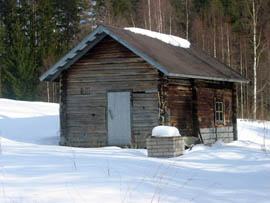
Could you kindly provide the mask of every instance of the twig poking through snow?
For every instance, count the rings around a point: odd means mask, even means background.
[[[107,172],[109,177],[110,177],[110,173],[109,160],[107,158],[106,162],[107,160]]]
[[[76,171],[77,171],[76,157],[75,151],[73,150],[71,150],[72,154],[73,164],[75,172]]]

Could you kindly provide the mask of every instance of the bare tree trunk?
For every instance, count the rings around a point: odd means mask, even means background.
[[[147,18],[145,14],[145,12],[143,12],[144,16],[144,25],[145,29],[148,29],[147,24]]]
[[[224,46],[224,38],[223,27],[223,23],[221,26],[221,47],[222,61],[224,62],[225,61]]]
[[[230,40],[229,31],[229,27],[228,23],[226,23],[227,27],[226,25],[227,30],[226,28],[227,34],[226,32],[227,36],[227,56],[228,54],[227,58],[227,62],[228,66],[231,66],[230,51]]]
[[[262,89],[261,94],[261,119],[264,120],[265,119],[264,108],[264,92]]]
[[[151,9],[150,5],[151,7],[150,2],[152,0],[148,0],[148,11],[149,25],[149,30],[153,30],[151,28]]]
[[[52,83],[52,102],[56,102],[56,84],[54,83]]]
[[[254,97],[253,99],[254,103],[253,110],[253,119],[256,119],[256,115],[257,99],[257,70],[256,72],[257,64],[257,37],[256,39],[257,31],[257,19],[255,7],[255,1],[253,0],[252,3],[252,10],[253,32],[253,52],[254,56],[253,58],[253,62],[254,82],[254,87],[253,91]]]
[[[171,14],[170,17],[170,22],[169,33],[171,36],[172,32],[172,23]]]
[[[111,9],[112,11],[111,6],[111,1],[109,0],[110,1],[105,1],[106,10],[108,11],[106,13],[107,23],[105,19],[105,21],[107,24],[112,25],[112,21],[111,17],[112,19],[111,12],[112,12]]]
[[[243,57],[242,54],[243,56],[242,47],[241,37],[240,39],[240,71],[242,76],[243,74]],[[241,118],[242,118],[244,117],[243,112],[243,85],[241,82],[240,87],[240,94],[241,110]]]
[[[249,88],[247,84],[246,86],[246,107],[247,115],[249,116],[250,109],[249,102]],[[246,50],[247,52],[246,48],[247,49],[245,45],[245,66],[246,78],[248,78],[248,71],[247,58],[247,54]]]
[[[205,52],[205,35],[204,22],[201,23],[203,24],[201,36],[202,38],[202,48]]]
[[[134,19],[132,13],[130,13],[132,23],[133,27],[137,27],[135,25]]]
[[[162,32],[163,31],[162,18],[161,8],[161,4],[160,0],[159,1],[159,19],[158,17],[159,21],[158,26],[159,24],[158,28],[159,26],[159,32]]]
[[[155,30],[156,29],[159,33],[160,32],[159,29],[159,13],[158,8],[155,8],[154,13],[154,19],[155,25],[153,26]]]
[[[214,57],[216,58],[217,57],[217,53],[216,42],[216,23],[214,18],[214,34],[213,32],[214,36],[213,39],[214,53]]]
[[[189,40],[189,0],[186,0],[186,39]]]
[[[46,82],[47,90],[47,102],[50,102],[50,86],[49,88],[50,83],[48,82]]]

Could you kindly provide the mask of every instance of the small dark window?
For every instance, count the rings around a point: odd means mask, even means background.
[[[223,102],[219,101],[216,101],[215,106],[215,122],[218,124],[223,124],[224,122],[224,115],[223,106]]]

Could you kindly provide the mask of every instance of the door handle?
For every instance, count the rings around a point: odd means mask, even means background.
[[[111,109],[109,109],[109,115],[111,119],[112,121],[113,119],[113,115]]]

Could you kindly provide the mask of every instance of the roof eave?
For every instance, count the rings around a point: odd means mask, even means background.
[[[44,81],[51,82],[55,81],[58,78],[62,71],[68,68],[74,63],[82,56],[94,46],[103,38],[107,35],[111,36],[113,38],[121,44],[126,47],[152,65],[162,72],[166,75],[168,74],[168,71],[162,66],[154,60],[127,43],[112,32],[104,26],[103,25],[99,25],[96,29],[83,40],[69,52],[63,57],[50,69],[42,75],[39,77],[40,81]],[[95,39],[97,34],[102,34],[103,32],[104,34],[99,40]],[[90,42],[94,42],[88,45],[88,47],[85,47],[85,43],[86,44]],[[80,54],[75,52],[80,51]]]
[[[198,79],[211,80],[218,81],[231,82],[242,83],[246,83],[246,84],[250,82],[250,81],[243,78],[244,79],[229,78],[213,77],[202,76],[194,75],[183,74],[173,73],[168,73],[167,76],[172,77],[187,78]]]
[[[76,46],[56,63],[54,66],[42,75],[40,77],[40,81],[45,81],[52,82],[57,80],[60,75],[62,71],[68,68],[73,64],[81,57],[92,48],[101,40],[107,35],[108,35],[130,50],[163,73],[168,76],[174,77],[187,78],[202,79],[220,81],[234,82],[243,83],[249,83],[249,80],[242,78],[230,78],[212,77],[193,75],[174,73],[169,73],[168,70],[150,57],[135,48],[119,37],[113,32],[108,28],[100,24],[95,30],[84,39]]]
[[[63,70],[67,69],[70,66],[75,62],[90,49],[97,43],[102,39],[106,36],[105,35],[101,35],[97,41],[98,34],[102,34],[103,30],[103,26],[100,26],[97,28],[90,34],[85,38],[76,46],[58,61],[54,66],[39,77],[40,81],[44,81],[51,82],[55,81],[59,76]],[[92,41],[96,43],[88,44],[88,43]]]

